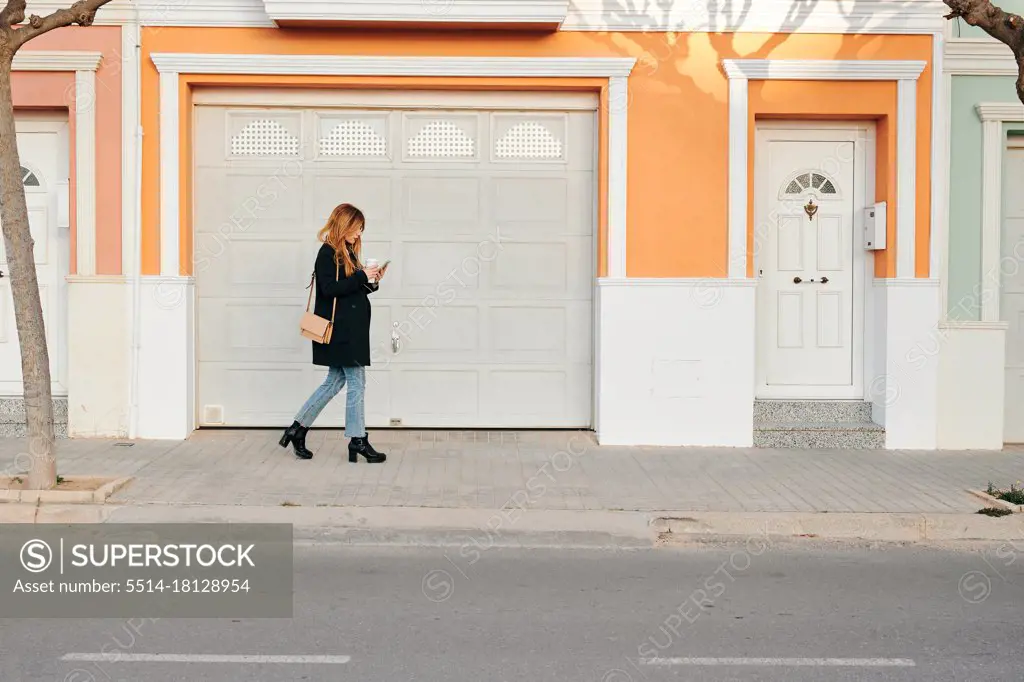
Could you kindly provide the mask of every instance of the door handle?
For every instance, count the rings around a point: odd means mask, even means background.
[[[798,276],[793,279],[794,284],[800,284],[805,282],[801,277]],[[823,276],[818,282],[822,284],[827,284],[829,280],[828,280],[827,276]],[[806,280],[806,284],[807,283],[815,283],[816,280],[812,278],[812,279]]]
[[[393,353],[399,353],[399,335],[397,330],[398,326],[397,321],[393,325],[394,328],[391,335],[391,342]]]

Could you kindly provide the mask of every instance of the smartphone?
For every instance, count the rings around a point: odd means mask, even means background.
[[[389,265],[391,261],[392,260],[387,260],[380,266],[379,267],[379,272],[382,273],[386,270]]]

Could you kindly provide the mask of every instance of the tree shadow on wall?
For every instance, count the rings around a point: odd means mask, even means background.
[[[664,94],[694,92],[687,85],[694,85],[715,98],[722,98],[724,91],[709,92],[698,70],[707,70],[711,59],[720,75],[722,58],[768,59],[811,19],[815,12],[824,10],[840,15],[848,29],[841,42],[846,58],[858,58],[861,53],[883,37],[878,34],[863,34],[880,23],[874,11],[879,3],[862,0],[792,0],[782,22],[768,24],[759,16],[765,0],[615,0],[605,0],[603,13],[612,25],[626,28],[626,32],[601,30],[601,26],[591,26],[588,37],[637,60],[636,72],[655,78],[647,86],[659,88]],[[941,17],[941,7],[922,3],[918,0],[894,0],[886,6],[909,16],[927,15],[930,11]],[[737,30],[758,30],[757,34]],[[580,0],[570,0],[574,8]],[[840,42],[837,36],[836,49],[838,53]]]

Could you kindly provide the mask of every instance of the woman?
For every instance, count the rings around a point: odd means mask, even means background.
[[[285,448],[292,443],[296,457],[309,460],[314,454],[305,446],[305,437],[310,427],[327,404],[348,384],[345,426],[345,435],[351,439],[348,446],[349,462],[357,462],[360,455],[371,463],[385,462],[386,456],[371,447],[365,428],[364,394],[365,390],[365,367],[370,365],[369,331],[371,312],[368,294],[377,290],[382,272],[376,267],[363,267],[360,262],[361,237],[365,224],[364,214],[358,208],[346,203],[336,207],[318,236],[322,244],[315,261],[315,314],[329,320],[336,300],[333,332],[328,344],[313,343],[313,365],[330,367],[325,381],[312,395],[299,412],[280,440],[280,445]]]

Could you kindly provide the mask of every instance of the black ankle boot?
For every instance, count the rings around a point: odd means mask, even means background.
[[[301,459],[307,460],[312,458],[314,453],[305,447],[305,438],[308,428],[304,427],[296,420],[291,426],[286,429],[279,442],[282,448],[287,448],[289,443],[293,445],[295,456]]]
[[[369,442],[367,435],[363,437],[351,439],[348,447],[349,451],[349,460],[352,464],[358,461],[358,456],[361,455],[366,459],[368,463],[383,463],[386,459],[386,455],[375,450]]]

